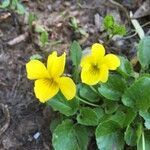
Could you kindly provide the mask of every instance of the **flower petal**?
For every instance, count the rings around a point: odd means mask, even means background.
[[[94,57],[94,61],[96,61],[96,63],[100,61],[101,61],[105,54],[105,48],[103,47],[104,46],[98,43],[96,43],[92,45],[92,56]]]
[[[65,65],[66,58],[66,54],[65,51],[63,55],[62,53],[62,55],[58,57],[57,54],[56,50],[55,52],[54,52],[50,55],[49,55],[47,63],[47,67],[49,72],[52,77],[58,77],[63,74],[64,69]]]
[[[83,68],[81,72],[81,78],[83,83],[85,83],[89,85],[94,85],[98,83],[100,79],[100,70],[94,70],[91,66],[89,67],[83,67]]]
[[[62,93],[66,98],[68,100],[70,100],[75,97],[76,91],[76,86],[72,79],[68,77],[61,77],[60,79],[59,77],[58,84],[59,82],[59,87]]]
[[[84,56],[81,60],[81,62],[80,66],[83,67],[88,66],[92,64],[93,58],[91,55],[86,55],[88,56]]]
[[[108,76],[109,72],[107,67],[108,66],[102,65],[100,69],[100,74],[99,78],[100,76],[100,81],[104,83],[108,80]]]
[[[109,70],[116,70],[118,66],[119,68],[120,65],[120,61],[119,57],[115,56],[117,55],[111,54],[106,54],[108,55],[104,56],[103,63],[104,64],[107,66]]]
[[[59,90],[59,87],[57,83],[52,80],[48,79],[39,79],[35,81],[35,85],[34,90],[36,96],[40,101],[41,102],[43,103],[47,101],[57,94]]]
[[[30,61],[26,64],[27,78],[33,80],[35,79],[48,78],[50,77],[48,72],[44,64],[38,60],[32,60]]]

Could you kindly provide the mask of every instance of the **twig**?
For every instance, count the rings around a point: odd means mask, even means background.
[[[129,39],[137,35],[139,33],[136,32],[133,34],[122,38],[125,40],[125,39]]]
[[[0,104],[0,108],[3,112],[5,119],[6,117],[6,122],[5,123],[0,129],[0,136],[7,130],[10,124],[10,115],[9,111],[8,106],[1,103]]]
[[[94,10],[101,7],[102,6],[91,6],[78,4],[80,8],[85,9],[89,9]]]
[[[126,16],[128,21],[130,22],[130,17],[126,8],[119,3],[113,0],[109,0],[110,3],[117,6],[118,7],[124,12]]]
[[[133,37],[137,35],[138,34],[135,29],[133,31],[135,32],[131,35],[129,35],[122,38],[124,39],[128,39]],[[150,20],[149,22],[144,23],[146,24],[141,25],[141,27],[144,27],[150,24]]]
[[[11,13],[7,12],[6,13],[2,13],[2,15],[0,17],[0,21],[2,21],[6,19],[11,16]]]
[[[25,33],[20,35],[12,40],[10,40],[7,44],[10,46],[12,46],[26,40],[26,39],[29,35],[27,32]]]
[[[141,25],[141,27],[144,27],[150,24],[150,20],[149,22],[144,23],[146,24]]]

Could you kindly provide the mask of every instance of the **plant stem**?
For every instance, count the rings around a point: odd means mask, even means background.
[[[97,94],[98,94],[97,90],[93,87],[91,86],[89,86],[92,91]]]
[[[144,131],[142,133],[142,150],[146,150],[145,147],[145,142]]]
[[[90,86],[89,86],[92,91],[101,97],[103,96],[94,88],[95,87]]]
[[[77,99],[82,102],[91,106],[98,107],[100,106],[95,104],[94,104],[83,99],[77,96],[76,97]]]

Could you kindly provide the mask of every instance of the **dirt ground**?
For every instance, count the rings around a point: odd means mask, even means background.
[[[44,48],[40,48],[36,38],[37,34],[31,36],[27,25],[26,16],[20,16],[15,14],[15,13],[0,9],[0,150],[52,150],[51,141],[51,134],[49,128],[50,121],[53,119],[54,115],[51,109],[38,102],[34,95],[33,88],[33,82],[29,81],[26,77],[25,65],[33,54],[40,54],[44,58],[53,50],[58,50],[60,53],[65,50],[69,53],[69,48],[71,41],[75,40],[79,41],[83,49],[87,48],[94,42],[105,42],[104,36],[101,26],[102,26],[101,19],[107,14],[113,14],[118,22],[126,25],[128,31],[126,37],[119,40],[111,41],[105,45],[107,52],[114,52],[121,55],[125,55],[132,60],[135,55],[137,42],[139,41],[138,35],[130,36],[134,34],[134,28],[129,21],[128,14],[131,10],[134,14],[144,2],[143,0],[117,0],[122,5],[118,5],[112,0],[84,0],[86,1],[78,0],[72,0],[68,1],[62,0],[33,0],[24,2],[27,12],[34,12],[38,18],[37,22],[45,27],[49,34],[50,45]],[[85,37],[74,33],[68,23],[71,16],[76,17],[80,25],[89,35]],[[20,35],[26,33],[27,37],[24,40],[17,44],[9,45],[9,42]],[[139,16],[137,19],[140,23],[142,25],[150,21],[150,17],[146,15],[144,16]],[[150,24],[144,26],[143,29],[147,35],[150,34]],[[89,150],[96,150],[95,143],[91,142],[89,145]],[[8,13],[10,13],[9,17],[3,18],[1,17]],[[60,41],[61,44],[54,44],[55,42]],[[2,129],[5,127],[7,128],[3,133]],[[39,137],[35,139],[35,137],[39,132]]]

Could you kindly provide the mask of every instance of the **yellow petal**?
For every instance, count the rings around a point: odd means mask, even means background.
[[[104,64],[107,66],[109,70],[116,70],[118,66],[119,68],[120,65],[120,61],[119,57],[115,56],[117,55],[111,54],[106,54],[108,55],[104,56],[103,63]]]
[[[65,65],[66,57],[66,53],[65,53],[58,57],[57,54],[56,50],[55,52],[54,52],[50,55],[49,55],[47,63],[47,67],[49,72],[52,77],[58,77],[63,74]]]
[[[40,101],[41,102],[43,103],[47,101],[57,94],[59,90],[59,86],[58,85],[55,81],[48,79],[39,79],[35,81],[35,85],[34,90],[36,96]]]
[[[84,56],[81,60],[81,62],[80,66],[82,67],[91,65],[92,61],[93,61],[93,57],[90,55],[86,55],[88,56]]]
[[[76,86],[72,79],[68,77],[61,77],[61,79],[60,77],[58,81],[59,83],[59,87],[62,93],[66,98],[68,100],[70,100],[75,97],[76,91]]]
[[[98,43],[96,43],[92,45],[92,55],[94,58],[94,60],[97,64],[97,62],[101,61],[105,54],[105,48],[103,47],[104,46]]]
[[[104,83],[107,82],[108,78],[109,71],[108,70],[107,66],[103,65],[102,65],[100,69],[100,74],[99,78],[100,76],[100,81]]]
[[[48,78],[50,77],[48,72],[44,64],[38,60],[32,60],[30,61],[26,64],[27,78],[33,80],[35,79]]]
[[[81,72],[81,76],[82,82],[87,84],[90,85],[94,85],[98,83],[100,79],[100,70],[96,69],[96,71],[91,65],[89,68],[87,67],[88,68],[84,67],[83,68]]]

